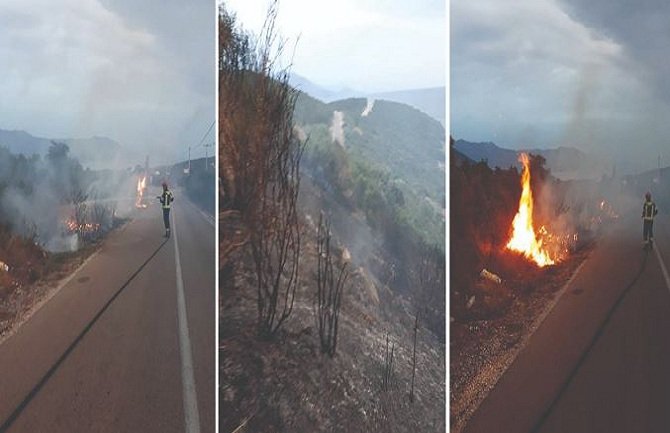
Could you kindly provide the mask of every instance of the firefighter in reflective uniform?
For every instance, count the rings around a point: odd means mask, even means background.
[[[653,242],[653,224],[654,218],[658,212],[657,208],[655,204],[651,199],[651,193],[647,192],[645,195],[645,201],[643,205],[642,215],[643,221],[643,235],[644,243],[645,247],[650,246]]]
[[[165,233],[165,237],[170,237],[170,225],[169,216],[170,212],[171,204],[174,200],[174,197],[172,193],[168,188],[166,181],[162,183],[163,190],[162,194],[158,198],[162,206],[163,214],[163,218],[166,232]]]

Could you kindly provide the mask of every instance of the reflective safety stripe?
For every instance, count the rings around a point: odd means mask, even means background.
[[[653,220],[656,212],[656,208],[654,203],[652,202],[645,202],[643,206],[643,218],[646,220]]]
[[[171,204],[173,200],[172,192],[170,191],[165,191],[167,192],[163,192],[161,202],[163,208],[165,209],[169,209]]]

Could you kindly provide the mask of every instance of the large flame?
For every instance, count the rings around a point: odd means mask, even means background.
[[[137,189],[136,201],[135,206],[139,208],[145,208],[147,207],[146,203],[143,202],[143,198],[146,187],[146,175],[145,175],[138,178]]]
[[[513,234],[506,247],[511,250],[523,253],[528,258],[534,261],[538,266],[543,267],[547,265],[551,265],[555,263],[546,250],[542,248],[542,240],[537,238],[533,225],[533,201],[532,192],[530,186],[530,173],[529,158],[527,154],[521,152],[519,161],[523,163],[523,168],[521,180],[522,190],[518,211],[513,221]]]

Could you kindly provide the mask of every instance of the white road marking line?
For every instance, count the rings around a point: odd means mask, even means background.
[[[214,216],[211,216],[191,202],[187,201],[188,204],[195,210],[213,227],[215,226]]]
[[[178,306],[177,304],[181,367],[181,371],[183,394],[183,402],[185,421],[185,433],[199,433],[200,429],[199,414],[197,404],[197,397],[190,339],[188,326],[181,265],[180,258],[176,225],[176,216],[173,212],[172,223],[172,235],[174,238],[177,292]]]
[[[670,278],[668,274],[668,272],[661,255],[660,251],[656,242],[654,242],[653,247],[653,248],[656,253],[657,258],[661,267],[662,272],[666,283],[666,287],[670,290]]]

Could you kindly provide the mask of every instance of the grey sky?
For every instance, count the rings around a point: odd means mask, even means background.
[[[670,6],[663,2],[556,0],[524,0],[502,2],[497,0],[460,1],[451,1],[451,105],[451,131],[454,136],[472,141],[492,141],[511,148],[567,145],[578,147],[610,159],[628,171],[655,168],[659,153],[666,165],[670,165],[670,147],[666,144],[670,136],[670,61],[667,55],[670,44]]]
[[[213,0],[178,1],[174,0],[137,1],[129,0],[5,0],[0,3],[0,97],[0,128],[24,130],[34,135],[51,138],[107,136],[136,151],[152,152],[152,161],[163,162],[186,157],[188,144],[196,144],[214,119],[215,89],[215,8]]]
[[[413,89],[445,85],[446,32],[445,15],[446,3],[442,0],[426,0],[413,2],[402,0],[340,0],[335,2],[323,0],[279,0],[278,29],[282,37],[289,41],[290,51],[299,35],[299,40],[293,63],[293,71],[320,85],[335,89],[344,87],[367,92]],[[245,29],[258,33],[262,26],[270,0],[224,0],[226,7],[234,12]]]

